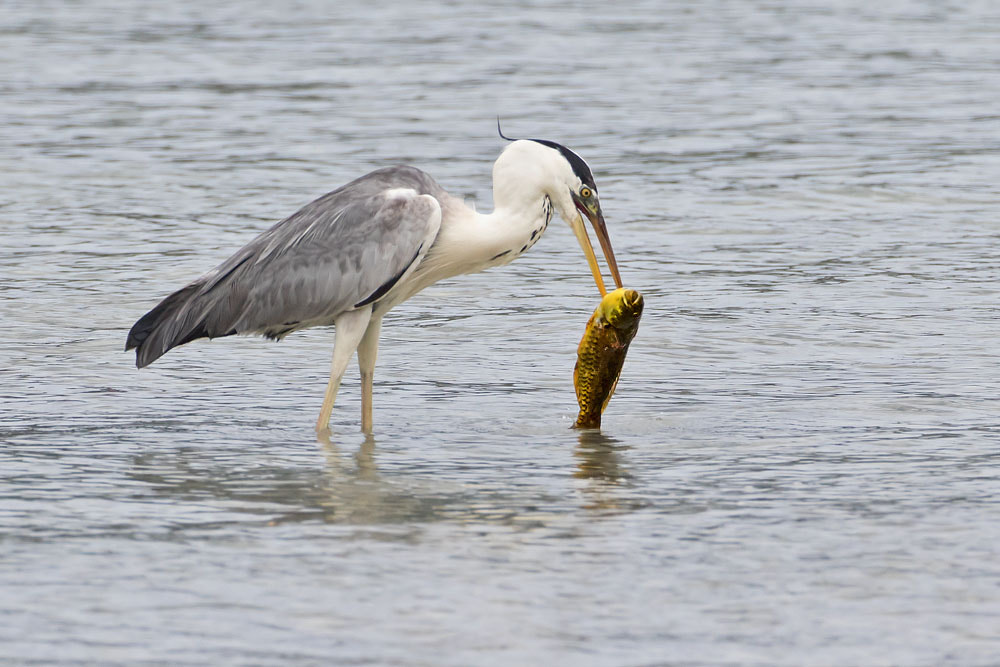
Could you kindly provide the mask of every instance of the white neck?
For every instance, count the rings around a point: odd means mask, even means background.
[[[435,243],[435,253],[427,258],[433,270],[443,277],[476,272],[492,267],[506,264],[519,256],[538,241],[554,214],[554,208],[545,191],[537,187],[522,187],[494,174],[494,211],[488,214],[478,213],[462,205],[462,210],[451,209]]]
[[[569,167],[556,151],[529,141],[515,141],[503,152],[494,165],[493,176],[494,212],[487,214],[477,213],[453,197],[441,203],[444,208],[442,225],[432,248],[420,265],[413,287],[418,290],[435,281],[465,273],[472,273],[511,262],[537,242],[556,213],[566,216],[568,211],[575,211],[569,192],[569,185],[556,176]]]
[[[543,194],[531,201],[526,201],[517,206],[500,205],[490,214],[479,213],[467,208],[463,212],[453,211],[447,223],[442,225],[432,251],[425,260],[427,270],[435,274],[435,280],[466,273],[472,273],[509,263],[537,242],[545,230],[552,215],[552,206]]]

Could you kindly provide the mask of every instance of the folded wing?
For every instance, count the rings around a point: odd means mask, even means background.
[[[402,277],[416,268],[431,246],[440,227],[441,209],[437,197],[444,193],[429,176],[408,166],[378,170],[317,199],[256,238],[212,271],[166,298],[131,328],[125,349],[136,349],[136,366],[145,367],[174,347],[199,338],[255,333],[278,339],[292,331],[310,326],[330,324],[338,314],[381,299]]]

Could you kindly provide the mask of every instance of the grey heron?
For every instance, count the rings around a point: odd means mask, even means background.
[[[622,285],[591,169],[577,154],[552,140],[511,140],[493,166],[494,212],[483,215],[445,191],[426,172],[404,165],[376,170],[322,196],[265,231],[211,271],[168,296],[136,322],[128,334],[125,350],[136,349],[136,367],[143,368],[173,348],[200,338],[214,338],[238,334],[259,334],[276,340],[306,327],[334,325],[335,335],[331,372],[316,429],[326,431],[342,377],[356,351],[362,380],[362,431],[372,431],[372,384],[382,318],[392,308],[436,281],[509,263],[534,245],[545,231],[555,209],[570,225],[585,255],[601,295],[606,293],[600,268],[583,221],[584,215],[591,221],[616,286]]]

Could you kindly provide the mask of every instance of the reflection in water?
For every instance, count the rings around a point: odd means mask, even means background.
[[[318,434],[317,438],[321,445],[326,461],[327,471],[331,480],[346,477],[352,477],[365,480],[372,481],[377,479],[377,471],[374,460],[374,454],[376,442],[373,434],[368,433],[354,457],[356,469],[351,471],[344,466],[344,459],[336,444],[331,439],[329,430],[324,430]]]
[[[577,467],[573,477],[590,481],[583,490],[588,499],[584,505],[584,509],[616,512],[633,510],[642,505],[629,493],[623,492],[634,485],[634,478],[623,463],[621,453],[629,448],[618,440],[603,434],[600,430],[586,429],[578,432],[578,445],[574,452],[577,462]]]
[[[441,521],[519,523],[540,520],[534,502],[531,509],[522,508],[517,495],[490,485],[455,485],[438,475],[428,476],[413,471],[411,460],[403,473],[380,473],[375,461],[376,439],[368,434],[352,458],[328,436],[319,438],[326,461],[320,491],[322,496],[318,503],[322,509],[324,520],[329,523],[374,526],[429,523]]]
[[[515,478],[500,482],[502,489],[493,484],[452,486],[438,478],[430,480],[418,474],[380,474],[375,461],[376,439],[371,435],[367,435],[352,458],[328,436],[319,438],[326,462],[319,500],[325,522],[345,524],[389,524],[449,521],[505,524],[537,527],[547,525],[554,517],[572,509],[561,505],[562,498],[547,498],[541,489],[526,504],[523,487],[515,491]],[[579,431],[574,457],[578,460],[572,477],[586,481],[583,509],[620,512],[633,510],[646,504],[637,497],[633,476],[622,461],[622,453],[630,447],[596,430]]]
[[[273,525],[318,521],[334,524],[378,526],[448,522],[544,527],[558,524],[582,510],[631,511],[647,503],[623,457],[631,447],[598,431],[579,431],[570,469],[562,473],[579,480],[578,489],[583,495],[583,502],[563,494],[555,494],[508,469],[472,482],[456,483],[452,475],[461,474],[461,468],[430,471],[409,453],[398,466],[393,463],[390,445],[381,462],[376,461],[377,441],[372,435],[339,444],[328,436],[320,439],[321,466],[315,466],[311,457],[305,465],[293,465],[279,457],[267,463],[246,464],[244,446],[225,451],[195,448],[139,453],[132,457],[127,477],[154,492],[159,502],[185,507],[192,502],[217,504],[239,509],[213,518],[203,514],[176,522],[172,530],[202,529],[207,525],[238,525],[257,522]]]
[[[434,519],[440,507],[433,497],[379,475],[374,457],[376,441],[372,434],[367,434],[353,457],[346,456],[326,432],[319,439],[326,462],[322,486],[323,494],[320,504],[324,510],[324,520],[333,523],[366,524],[382,524]]]
[[[616,439],[603,434],[600,430],[594,429],[579,430],[579,443],[574,453],[578,460],[577,469],[573,476],[578,478],[599,480],[612,484],[618,484],[631,478],[630,473],[623,467],[619,451],[629,449]]]

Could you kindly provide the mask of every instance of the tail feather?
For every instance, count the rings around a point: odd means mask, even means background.
[[[212,305],[204,302],[207,295],[200,293],[203,283],[199,281],[180,289],[167,297],[135,323],[128,334],[125,350],[136,349],[136,367],[141,368],[147,366],[173,348],[199,338],[212,338],[235,334],[234,330],[215,332],[209,331],[206,325],[206,316]]]

